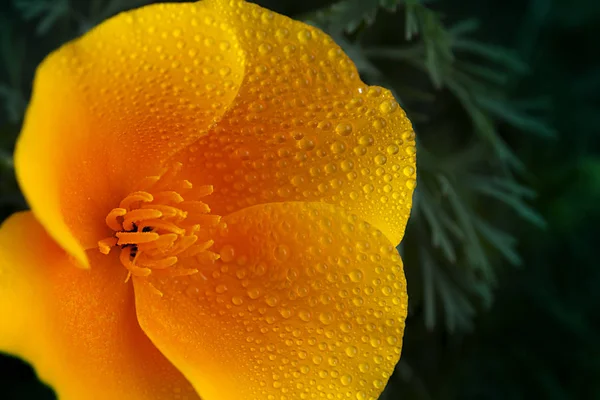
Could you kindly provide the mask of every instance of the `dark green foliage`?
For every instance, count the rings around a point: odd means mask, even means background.
[[[600,399],[600,317],[600,278],[594,237],[600,217],[600,112],[600,54],[596,40],[600,35],[600,2],[593,0],[303,0],[257,0],[259,4],[318,26],[328,32],[352,58],[365,82],[390,88],[413,122],[418,140],[418,186],[406,236],[401,245],[409,287],[410,307],[402,359],[381,399]],[[34,68],[48,52],[118,12],[151,2],[142,0],[6,0],[0,9],[0,219],[26,206],[16,184],[11,156],[30,92]],[[52,399],[51,391],[40,385],[23,363],[7,358],[0,360],[0,399]]]

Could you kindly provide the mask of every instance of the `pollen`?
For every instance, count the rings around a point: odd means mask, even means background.
[[[140,277],[147,277],[153,274],[168,277],[191,275],[198,273],[197,266],[204,262],[213,262],[220,256],[210,250],[213,240],[200,241],[198,235],[202,229],[214,227],[220,223],[221,216],[210,214],[210,207],[201,200],[213,192],[213,187],[209,185],[194,187],[190,181],[178,178],[182,165],[176,163],[161,174],[144,178],[131,193],[120,202],[118,207],[111,210],[105,218],[106,225],[114,231],[113,235],[98,241],[98,249],[103,254],[109,254],[114,247],[120,251],[119,260],[127,271],[126,283],[131,276]]]

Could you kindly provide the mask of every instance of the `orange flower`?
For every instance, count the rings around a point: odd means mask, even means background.
[[[317,29],[242,1],[206,0],[198,3],[155,5],[119,15],[50,55],[38,69],[32,98],[15,155],[17,174],[32,211],[14,215],[0,228],[0,349],[28,360],[63,399],[203,399],[207,400],[344,398],[349,399],[377,399],[399,358],[407,306],[406,286],[401,261],[395,247],[403,235],[415,182],[415,142],[410,122],[387,90],[363,85],[352,62],[329,37]]]

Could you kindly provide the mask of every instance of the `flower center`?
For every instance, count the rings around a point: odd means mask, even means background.
[[[213,244],[212,240],[200,242],[197,235],[201,228],[215,226],[219,223],[221,216],[211,215],[209,206],[199,199],[212,193],[213,187],[209,185],[195,187],[187,180],[177,178],[183,164],[177,163],[160,175],[147,177],[127,196],[120,202],[119,207],[111,210],[106,217],[106,224],[116,233],[98,242],[99,252],[108,255],[113,247],[120,247],[120,261],[128,271],[126,283],[131,276],[146,277],[153,274],[170,277],[198,274],[196,267],[199,262],[216,260],[220,256],[208,250]]]

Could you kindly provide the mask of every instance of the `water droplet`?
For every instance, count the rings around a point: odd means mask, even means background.
[[[347,333],[351,331],[352,327],[350,323],[346,321],[344,321],[340,323],[340,330],[343,332]]]
[[[275,248],[274,253],[274,255],[275,259],[281,262],[282,262],[288,259],[290,255],[290,250],[288,246],[284,245],[279,245]]]
[[[351,134],[352,132],[352,125],[351,125],[347,123],[341,123],[337,125],[335,129],[336,133],[341,136],[347,136]]]
[[[300,319],[306,322],[310,321],[311,317],[311,313],[307,310],[301,310],[298,315]]]
[[[345,352],[348,357],[354,357],[357,355],[358,351],[357,347],[355,346],[350,346],[345,349]]]
[[[258,288],[249,288],[247,292],[248,296],[252,299],[256,299],[260,297],[261,295],[261,290]]]
[[[359,282],[361,281],[363,277],[363,272],[357,269],[355,270],[354,270],[349,274],[350,278],[353,282]]]
[[[385,128],[386,124],[387,125],[386,121],[382,118],[378,118],[373,121],[372,125],[375,129],[379,130]]]
[[[335,154],[339,154],[343,153],[346,149],[346,145],[343,143],[339,141],[335,141],[331,146],[331,151]]]
[[[350,385],[352,382],[352,378],[350,375],[346,374],[341,376],[340,380],[343,385],[346,386]]]
[[[403,169],[403,171],[404,175],[408,177],[413,176],[415,172],[415,168],[411,166],[408,166]]]
[[[315,145],[314,141],[312,139],[304,137],[297,142],[297,147],[303,150],[309,151],[314,149]]]
[[[377,165],[383,165],[387,162],[387,158],[386,156],[382,154],[379,154],[375,156],[374,160]]]
[[[268,295],[265,299],[266,304],[267,304],[272,307],[276,306],[279,302],[279,298],[277,296],[273,295]]]
[[[395,111],[398,107],[397,101],[396,103],[395,100],[389,99],[388,100],[384,100],[379,106],[379,110],[384,114],[389,114]]]
[[[242,298],[238,296],[233,296],[231,300],[233,304],[238,306],[244,303]]]
[[[364,146],[369,146],[373,145],[374,141],[374,137],[370,134],[368,134],[361,136],[359,139],[359,144],[363,145]]]
[[[222,261],[227,263],[232,261],[234,259],[235,253],[234,247],[230,245],[226,245],[221,248],[221,249],[219,253]]]
[[[280,308],[279,311],[282,317],[287,318],[291,317],[292,313],[292,311],[288,308]]]
[[[216,292],[220,294],[221,294],[227,291],[227,286],[223,284],[219,284],[215,289]]]
[[[312,35],[310,31],[306,29],[304,29],[299,32],[298,31],[297,37],[300,42],[305,43],[309,41],[312,37]]]
[[[271,52],[272,50],[272,46],[267,43],[262,43],[259,47],[259,52],[263,55],[265,55]]]
[[[393,155],[397,154],[399,151],[399,146],[396,145],[396,144],[392,144],[388,146],[386,150],[388,154]]]
[[[324,312],[319,315],[319,319],[322,323],[326,325],[331,324],[332,320],[333,322],[333,317],[331,313],[327,312]]]

